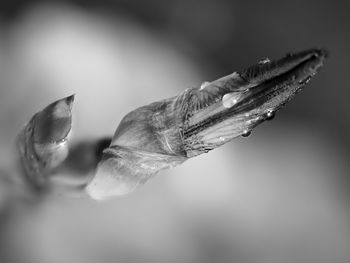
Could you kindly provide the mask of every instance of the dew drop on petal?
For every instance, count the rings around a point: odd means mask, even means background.
[[[275,116],[275,112],[271,110],[269,110],[266,114],[266,120],[270,120],[274,119]]]
[[[248,137],[251,133],[251,131],[249,130],[244,130],[241,136],[244,137]]]
[[[234,92],[233,93],[229,93],[224,95],[222,99],[223,106],[226,108],[230,108],[236,104],[239,100],[242,94]]]

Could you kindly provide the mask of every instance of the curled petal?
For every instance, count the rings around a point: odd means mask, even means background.
[[[185,161],[187,158],[179,156],[162,154],[142,151],[132,150],[127,148],[116,146],[111,146],[105,150],[101,161],[98,166],[97,173],[86,188],[88,195],[94,199],[101,200],[112,197],[124,195],[129,193],[144,183],[158,172],[162,170],[171,168]]]

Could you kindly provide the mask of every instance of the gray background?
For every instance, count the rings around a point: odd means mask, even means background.
[[[318,262],[350,262],[349,154],[348,65],[350,59],[349,8],[345,1],[162,1],[103,1],[0,1],[0,168],[11,172],[15,164],[14,141],[17,133],[35,112],[56,99],[76,93],[73,140],[111,135],[124,115],[136,107],[177,94],[186,88],[200,85],[201,81],[210,81],[255,63],[263,57],[278,58],[290,52],[316,47],[326,47],[331,55],[319,73],[299,95],[270,122],[258,126],[248,139],[241,138],[162,174],[131,195],[103,203],[53,196],[43,202],[17,208],[7,214],[1,230],[1,262],[75,262],[247,262],[251,263]],[[1,199],[11,191],[4,183],[0,187]]]

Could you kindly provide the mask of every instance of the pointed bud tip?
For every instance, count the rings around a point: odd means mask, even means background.
[[[75,94],[73,94],[69,96],[56,101],[47,107],[52,107],[53,114],[56,115],[57,118],[66,118],[66,117],[70,118],[72,113],[71,112],[73,105],[75,97]]]
[[[70,116],[71,112],[75,97],[75,93],[71,95],[57,100],[47,106],[43,111],[50,112],[54,113],[52,112],[58,111],[65,112],[67,116],[58,116],[61,117],[66,117]]]
[[[71,109],[75,98],[75,94],[73,94],[65,98],[64,99],[67,105],[70,106]]]
[[[44,144],[57,143],[66,140],[69,134],[72,127],[72,107],[74,99],[74,93],[73,95],[63,98],[52,103],[46,107],[41,111],[34,115],[33,119],[34,131],[34,142]]]

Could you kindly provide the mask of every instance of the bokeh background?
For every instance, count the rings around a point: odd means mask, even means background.
[[[0,263],[51,263],[168,262],[307,263],[350,262],[350,210],[349,150],[350,114],[349,108],[348,65],[350,60],[349,5],[344,1],[288,1],[162,0],[38,1],[2,0],[0,4],[0,159],[1,174],[0,197],[2,211],[0,215]],[[214,151],[191,160],[179,167],[161,174],[131,195],[101,203],[61,196],[52,196],[43,201],[8,205],[7,200],[15,190],[6,177],[15,173],[14,139],[16,135],[33,114],[54,100],[76,93],[74,112],[74,140],[112,135],[122,117],[136,107],[177,94],[189,87],[194,87],[255,63],[263,57],[278,58],[288,53],[313,47],[326,47],[331,54],[324,67],[302,92],[270,122],[258,126],[249,138],[240,138]]]

